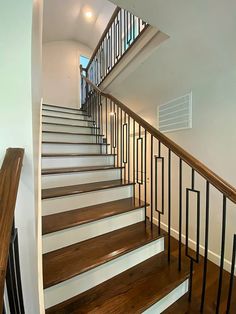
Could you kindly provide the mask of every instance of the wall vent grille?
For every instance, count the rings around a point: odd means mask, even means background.
[[[159,130],[164,133],[167,132],[171,132],[179,130],[187,129],[192,128],[192,92],[185,95],[170,101],[170,102],[163,104],[159,106]]]

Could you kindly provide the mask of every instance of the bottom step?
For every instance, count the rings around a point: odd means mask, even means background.
[[[166,253],[161,253],[151,258],[97,286],[79,295],[46,310],[46,314],[58,314],[99,313],[134,314],[144,312],[148,314],[156,314],[160,313],[186,293],[188,289],[189,265],[183,265],[181,273],[178,270],[178,262],[176,258],[172,256],[170,264],[168,262]]]

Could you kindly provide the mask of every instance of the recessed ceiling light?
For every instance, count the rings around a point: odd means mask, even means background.
[[[93,15],[92,11],[87,11],[84,13],[86,18],[90,19],[94,16]]]

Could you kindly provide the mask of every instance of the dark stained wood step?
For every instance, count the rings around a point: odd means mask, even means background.
[[[87,136],[100,137],[104,137],[104,135],[100,134],[95,134],[79,133],[74,132],[58,131],[42,131],[42,133],[57,134],[62,134],[77,135]]]
[[[69,228],[77,226],[102,219],[120,214],[144,207],[145,203],[136,198],[127,198],[120,200],[109,202],[87,207],[77,209],[55,214],[48,215],[42,217],[42,230],[43,234],[46,234]]]
[[[68,107],[55,105],[49,104],[43,104],[43,108],[44,110],[45,106],[49,106],[53,108],[58,108],[62,109],[60,108],[71,110],[73,110],[77,112],[79,111],[83,112],[85,110],[74,108]]]
[[[43,267],[44,289],[64,281],[94,268],[105,263],[154,241],[161,237],[158,232],[158,228],[154,225],[152,229],[150,223],[140,222],[124,228],[78,243],[43,255]]]
[[[118,169],[122,169],[125,167],[114,167],[113,165],[109,165],[107,166],[96,166],[78,167],[61,168],[43,169],[42,171],[42,175],[58,174],[69,173],[85,172],[96,171],[102,171]]]
[[[173,256],[168,264],[167,254],[161,253],[137,265],[101,284],[79,295],[46,310],[46,314],[96,314],[140,314],[154,304],[159,301],[188,278],[189,274],[189,264],[184,264],[181,272],[178,271],[177,259]],[[177,313],[182,314],[187,312]]]
[[[122,180],[112,180],[108,181],[98,182],[83,184],[75,185],[60,187],[44,189],[42,191],[42,199],[46,199],[58,197],[71,195],[90,192],[95,191],[114,188],[131,185],[135,185],[133,184],[135,183]]]
[[[96,129],[94,130],[99,129],[99,127],[91,126],[86,126],[74,125],[62,123],[48,122],[42,122],[42,124],[52,125],[61,126],[77,127],[81,128],[85,128]]]
[[[91,153],[83,153],[85,154],[77,153],[42,153],[42,157],[54,157],[52,158],[57,157],[95,157],[106,156],[104,157],[111,156],[116,156],[116,154],[109,154],[93,153],[89,154]]]
[[[43,144],[63,144],[68,145],[66,144],[71,145],[103,145],[108,146],[111,144],[103,143],[97,143],[81,142],[67,142],[69,141],[64,142],[50,141],[42,141]]]
[[[202,291],[202,283],[204,264],[204,257],[200,255],[199,263],[194,263],[193,285],[192,288],[192,299],[190,303],[187,295],[184,296],[162,313],[165,314],[180,314],[184,313],[189,314],[200,314],[201,301]],[[203,311],[204,314],[216,314],[216,303],[218,290],[219,278],[219,266],[215,264],[208,260],[207,267],[206,293],[204,310]],[[226,313],[226,308],[227,304],[229,287],[230,273],[224,270],[222,278],[222,288],[221,303],[219,313]],[[179,242],[171,236],[171,254],[178,257],[179,247]],[[232,297],[231,310],[229,314],[236,314],[236,290],[234,285]],[[189,259],[185,257],[185,245],[182,245],[182,259],[187,261],[189,264]],[[194,255],[195,253],[190,249],[190,254]]]
[[[52,112],[53,114],[53,112],[65,114],[71,114],[80,116],[84,116],[88,117],[89,115],[85,113],[79,112],[68,112],[55,109],[42,108],[44,109],[42,109],[44,113],[45,111],[49,112]]]
[[[56,116],[46,115],[45,115],[43,113],[42,117],[52,118],[63,119],[77,121],[79,121],[92,122],[93,124],[94,120],[82,119],[71,118],[65,117]]]

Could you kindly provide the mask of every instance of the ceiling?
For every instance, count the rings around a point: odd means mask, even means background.
[[[45,0],[44,3],[43,36],[43,42],[70,40],[74,40],[78,41],[92,49],[94,49],[100,38],[116,6],[107,0]],[[88,18],[84,15],[87,11],[92,12],[92,17]]]

